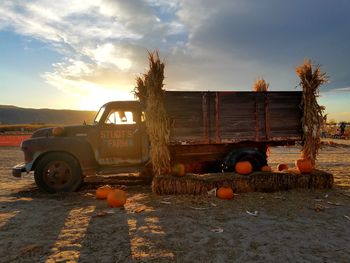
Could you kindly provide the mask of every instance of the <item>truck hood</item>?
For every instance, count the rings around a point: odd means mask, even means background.
[[[94,126],[95,125],[77,125],[75,126],[61,126],[63,129],[62,137],[69,137],[82,135],[86,135]],[[52,132],[55,127],[50,127],[52,128],[46,128],[40,129],[36,131],[32,134],[32,138],[45,137],[49,137],[53,136],[53,133]]]

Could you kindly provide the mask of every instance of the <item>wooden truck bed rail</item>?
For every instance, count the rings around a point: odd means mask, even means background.
[[[302,97],[302,92],[273,92],[190,92],[168,91],[165,94],[165,105],[171,124],[171,130],[170,145],[178,145],[219,144],[234,143],[246,141],[266,142],[281,141],[292,141],[301,140],[302,132],[301,122],[302,110],[300,106]]]

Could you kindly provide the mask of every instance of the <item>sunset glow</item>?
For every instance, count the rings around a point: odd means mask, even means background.
[[[318,12],[310,12],[314,7],[313,3],[299,0],[286,3],[276,2],[272,5],[264,2],[242,1],[224,1],[220,3],[208,2],[204,5],[201,1],[162,1],[158,0],[114,1],[105,0],[89,1],[56,1],[34,0],[25,2],[7,1],[0,3],[0,49],[2,53],[0,62],[1,92],[0,104],[34,108],[59,108],[96,110],[104,103],[111,100],[125,100],[134,99],[132,93],[136,76],[143,74],[147,65],[147,51],[158,49],[166,62],[165,77],[165,88],[172,90],[250,90],[255,78],[264,77],[270,84],[270,90],[300,90],[294,70],[307,56],[315,63],[320,63],[323,69],[330,77],[330,83],[321,88],[321,101],[330,117],[335,119],[350,121],[350,83],[348,47],[350,43],[348,28],[350,21],[348,14],[349,4],[344,2],[336,4],[324,1],[317,4]]]

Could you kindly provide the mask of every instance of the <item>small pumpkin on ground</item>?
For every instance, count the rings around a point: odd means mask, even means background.
[[[282,163],[283,164],[278,164],[277,169],[279,171],[281,171],[289,169],[289,168],[288,164]]]
[[[125,204],[127,199],[126,196],[126,192],[122,190],[118,189],[116,189],[110,191],[107,197],[107,202],[110,207],[116,208],[121,207]]]
[[[266,172],[272,172],[272,170],[271,166],[266,165],[262,167],[261,170],[261,171]]]
[[[96,198],[99,199],[106,199],[109,193],[112,189],[112,187],[108,185],[103,185],[105,186],[102,186],[97,189],[96,190]]]
[[[312,172],[314,168],[310,160],[303,158],[296,160],[295,163],[296,167],[298,168],[301,173],[310,173]]]
[[[252,173],[253,169],[252,164],[248,161],[240,161],[235,164],[235,170],[238,174],[247,175],[251,173]]]
[[[172,174],[176,176],[184,176],[186,173],[185,165],[180,163],[175,164],[172,168]]]
[[[224,185],[218,188],[217,193],[217,197],[221,199],[226,199],[228,200],[233,199],[234,195],[233,193],[233,189],[229,186],[226,184],[224,184]]]

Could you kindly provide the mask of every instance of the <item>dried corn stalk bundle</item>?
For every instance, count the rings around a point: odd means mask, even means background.
[[[320,147],[320,135],[321,129],[323,125],[323,112],[325,108],[319,105],[317,101],[317,97],[319,96],[319,90],[320,86],[328,82],[328,78],[325,73],[321,72],[320,65],[313,66],[310,60],[306,59],[301,65],[296,68],[296,73],[300,79],[299,85],[303,88],[303,97],[302,101],[303,113],[302,121],[303,133],[303,137],[304,143],[302,149],[302,153],[303,157],[309,159],[314,165],[317,158],[317,154]]]
[[[253,91],[260,92],[264,92],[268,91],[269,85],[269,83],[265,83],[267,82],[262,78],[258,78],[260,79],[257,79],[253,85]]]
[[[141,104],[143,109],[147,108],[146,107],[147,94],[147,90],[144,81],[144,79],[140,77],[137,77],[136,80],[136,86],[134,89],[134,93],[135,97],[139,100]]]
[[[170,155],[168,147],[170,132],[169,124],[165,108],[163,102],[164,91],[163,87],[164,73],[164,63],[160,61],[158,52],[149,53],[149,69],[147,73],[136,79],[137,85],[134,90],[135,96],[139,99],[142,106],[144,107],[146,116],[146,128],[150,141],[151,146],[150,149],[150,160],[152,164],[154,173],[157,175],[170,171]]]

